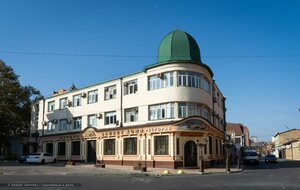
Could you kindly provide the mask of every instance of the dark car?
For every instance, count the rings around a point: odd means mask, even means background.
[[[27,157],[30,155],[28,154],[24,154],[20,156],[16,159],[21,163],[25,163],[27,159]]]
[[[275,155],[267,155],[265,158],[265,162],[268,163],[277,163],[277,159]]]

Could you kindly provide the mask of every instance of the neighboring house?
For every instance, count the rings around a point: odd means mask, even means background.
[[[33,106],[31,140],[34,144],[31,148],[31,152],[35,148],[52,153],[59,160],[71,160],[85,162],[91,162],[100,161],[104,163],[123,165],[134,165],[141,163],[149,167],[167,167],[171,168],[186,167],[199,167],[199,155],[203,154],[205,165],[210,167],[210,164],[223,158],[223,152],[222,145],[224,137],[225,119],[225,98],[213,79],[213,73],[209,66],[201,62],[199,48],[194,38],[185,32],[179,30],[175,30],[164,37],[159,47],[157,63],[146,67],[139,72],[79,89],[73,88],[67,91],[62,89],[45,99],[37,102]],[[201,151],[198,142],[202,142],[206,139],[207,143]]]
[[[272,140],[275,144],[275,151],[274,153],[278,158],[295,159],[293,154],[294,150],[292,152],[292,146],[290,145],[294,144],[294,146],[297,146],[298,140],[299,138],[300,140],[300,130],[298,129],[290,129],[292,130],[283,131],[285,132],[276,133],[272,139]]]
[[[249,131],[247,127],[242,124],[236,123],[227,123],[226,130],[227,133],[234,134],[234,139],[232,139],[234,143],[234,144],[238,144],[242,147],[248,147],[250,146]]]

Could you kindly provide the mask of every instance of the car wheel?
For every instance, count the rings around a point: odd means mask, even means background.
[[[56,158],[54,158],[53,163],[56,163]]]
[[[41,161],[41,164],[45,164],[45,160],[43,158]]]

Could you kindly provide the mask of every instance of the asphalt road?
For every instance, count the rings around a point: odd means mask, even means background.
[[[121,190],[136,190],[150,190],[183,189],[222,189],[220,190],[232,189],[255,190],[262,189],[266,190],[271,189],[273,190],[278,189],[300,189],[300,161],[282,161],[277,164],[266,164],[262,162],[259,166],[246,166],[245,171],[241,173],[223,174],[191,175],[169,176],[163,176],[159,177],[151,176],[138,177],[131,175],[105,175],[101,176],[93,175],[76,175],[72,176],[54,175],[37,175],[33,176],[27,175],[0,175],[0,189],[5,190],[20,189],[24,190],[41,189],[60,190],[64,189],[73,190],[82,189],[91,190],[95,189],[100,190],[112,190],[116,189]],[[14,185],[22,185],[19,183],[24,183],[23,185],[28,185],[28,183],[33,183],[32,186],[41,184],[48,185],[47,187],[7,187],[8,182]],[[62,184],[69,185],[65,183],[71,183],[78,184],[78,187],[63,187]]]

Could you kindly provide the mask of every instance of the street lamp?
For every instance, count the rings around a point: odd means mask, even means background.
[[[199,138],[201,139],[197,139],[196,142],[197,146],[201,147],[200,148],[200,157],[199,166],[199,170],[200,174],[204,173],[203,160],[203,155],[202,151],[203,147],[207,144],[207,142],[206,138]]]
[[[230,173],[230,157],[229,159],[230,155],[230,148],[232,144],[231,141],[231,136],[227,134],[225,136],[225,140],[224,144],[226,149],[226,172],[229,173]]]

